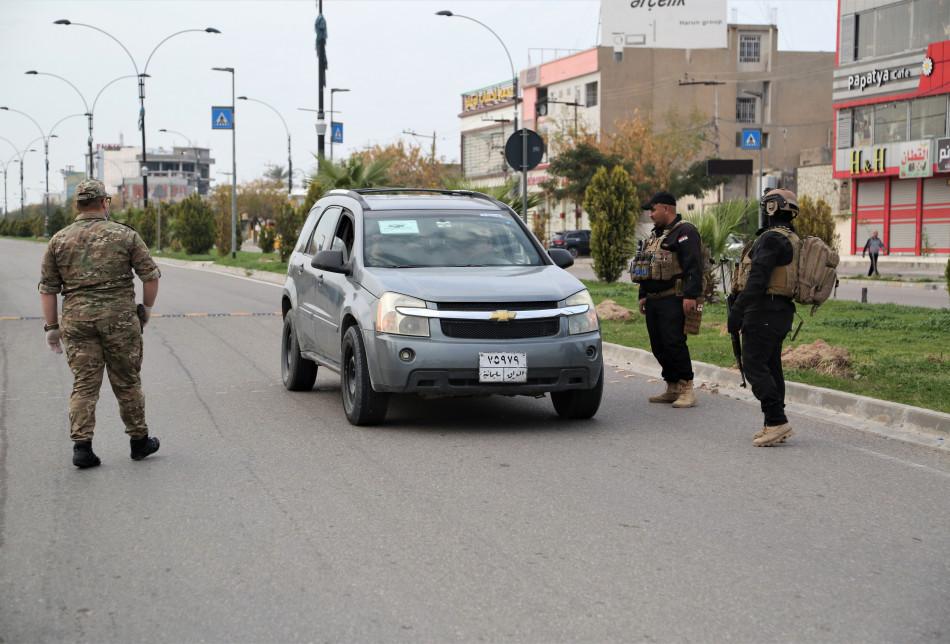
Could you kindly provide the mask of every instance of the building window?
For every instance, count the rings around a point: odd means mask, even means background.
[[[873,114],[873,106],[865,106],[855,108],[853,114],[853,147],[872,145],[872,139],[871,126]]]
[[[908,50],[910,46],[910,35],[911,13],[913,3],[906,2],[877,8],[875,12],[876,23],[874,49],[874,56],[883,56]]]
[[[598,85],[597,81],[585,84],[585,91],[586,107],[595,107],[598,103]]]
[[[947,40],[948,36],[946,31],[948,23],[950,23],[950,0],[927,0],[927,2],[916,2],[913,9],[912,48],[925,48],[930,44]]]
[[[947,96],[939,96],[914,100],[911,104],[911,125],[910,140],[945,137],[946,132],[947,110]]]
[[[756,123],[756,99],[754,98],[737,97],[736,102],[736,119],[737,123]]]
[[[874,115],[873,138],[875,145],[888,143],[908,141],[908,105],[905,101],[896,103],[880,104],[874,106]]]
[[[760,53],[761,35],[754,35],[740,34],[739,39],[739,63],[755,63],[760,62],[761,57]]]

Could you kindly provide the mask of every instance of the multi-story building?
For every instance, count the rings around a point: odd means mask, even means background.
[[[852,213],[847,237],[852,254],[860,251],[873,230],[877,230],[892,255],[950,254],[950,131],[948,127],[948,100],[950,93],[950,0],[839,0],[839,42],[833,92],[836,121],[834,175],[840,182],[850,181]]]
[[[193,192],[203,195],[207,194],[210,182],[210,166],[215,162],[210,156],[210,149],[206,148],[174,146],[170,151],[163,148],[149,150],[147,159],[149,199],[170,203],[177,203]],[[118,194],[122,196],[126,205],[142,206],[143,200],[141,148],[118,145],[99,145],[98,175],[111,194]]]
[[[706,157],[752,160],[756,173],[763,173],[762,187],[778,185],[796,190],[797,169],[802,163],[802,151],[832,146],[834,126],[830,83],[835,61],[835,53],[778,51],[778,31],[774,25],[732,25],[724,25],[726,47],[709,50],[603,46],[576,53],[526,69],[520,73],[523,102],[519,104],[519,127],[526,126],[550,137],[553,128],[580,127],[607,135],[618,131],[617,123],[649,115],[656,129],[666,128],[665,114],[675,107],[682,117],[697,109],[705,118]],[[504,159],[504,143],[512,132],[513,90],[510,82],[464,94],[461,118],[463,175],[487,186],[511,173]],[[585,213],[568,203],[547,204],[542,209],[553,215],[553,231],[589,227]],[[756,197],[758,189],[756,175],[738,177],[721,191],[707,196],[706,202]],[[752,129],[761,130],[762,151],[742,148],[742,131]],[[529,190],[548,179],[546,159],[528,175]]]

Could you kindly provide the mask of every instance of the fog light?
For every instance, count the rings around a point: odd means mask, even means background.
[[[586,349],[586,356],[590,359],[592,359],[596,357],[597,353],[597,351],[596,347],[592,346],[588,346]]]
[[[399,358],[405,362],[410,362],[414,357],[414,353],[410,348],[405,348],[399,351]]]

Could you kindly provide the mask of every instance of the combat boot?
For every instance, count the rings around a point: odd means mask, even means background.
[[[102,463],[92,449],[91,441],[85,441],[83,442],[75,442],[73,448],[73,465],[81,469],[98,466]]]
[[[672,407],[677,408],[686,408],[694,406],[697,402],[697,398],[693,389],[693,381],[680,380],[679,383],[679,397],[673,402]]]
[[[792,436],[794,432],[790,424],[786,422],[780,425],[769,426],[765,426],[761,435],[754,439],[754,446],[770,446],[785,441],[788,437]]]
[[[666,382],[667,390],[662,394],[649,397],[649,403],[673,403],[679,396],[679,383],[674,381],[672,382]]]
[[[148,456],[158,451],[161,443],[157,437],[147,437],[139,439],[130,439],[131,453],[131,459],[137,461],[145,459]]]
[[[767,426],[763,424],[763,428],[754,435],[754,439],[758,439],[763,436],[766,432]],[[787,438],[795,433],[792,432],[783,437],[778,441],[782,443],[786,442]]]

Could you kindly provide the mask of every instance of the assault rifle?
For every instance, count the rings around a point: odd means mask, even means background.
[[[740,338],[738,333],[731,333],[731,338],[733,350],[741,380],[740,387],[746,388],[746,383],[742,361],[742,354]],[[720,262],[720,266],[721,280],[727,312],[727,320],[731,311],[732,302],[734,297],[732,294],[727,294],[725,283],[725,275],[724,266],[728,261],[731,265],[731,260],[724,258]]]

